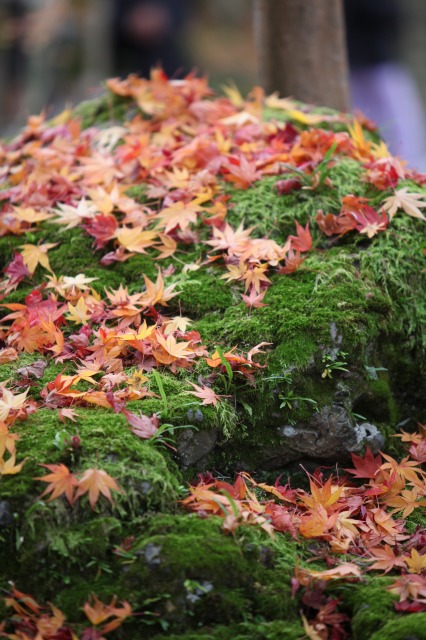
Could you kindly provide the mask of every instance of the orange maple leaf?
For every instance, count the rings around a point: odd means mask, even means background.
[[[77,479],[64,464],[42,464],[42,466],[53,472],[42,477],[33,478],[50,484],[41,495],[41,497],[51,493],[50,497],[48,499],[48,503],[64,494],[71,506],[74,502],[74,488],[78,486],[78,481]]]
[[[374,562],[369,569],[372,570],[382,570],[387,573],[396,567],[403,568],[406,566],[406,559],[402,556],[398,556],[388,544],[384,544],[383,547],[370,548],[369,550],[372,556],[368,561],[370,562]]]
[[[419,467],[418,463],[413,461],[409,461],[408,455],[399,463],[392,457],[382,453],[381,455],[388,461],[379,467],[383,470],[388,469],[397,474],[401,478],[405,479],[407,481],[417,484],[419,480],[419,475],[424,476],[423,471]]]
[[[193,356],[195,352],[188,348],[188,343],[178,343],[175,337],[171,335],[166,338],[158,331],[156,331],[156,338],[160,346],[160,349],[155,349],[153,353],[157,361],[163,364],[170,364],[178,359],[187,359]]]
[[[339,507],[336,504],[342,493],[344,487],[340,487],[332,485],[332,479],[331,476],[323,486],[318,486],[312,479],[310,482],[311,496],[303,493],[300,498],[304,504],[310,508],[314,508],[319,505],[325,508],[326,510],[331,509],[332,511]]]
[[[179,201],[162,210],[157,216],[162,220],[161,227],[164,225],[164,232],[167,234],[178,226],[183,231],[188,228],[191,223],[195,224],[197,221],[197,213],[203,211],[203,208],[198,204],[198,200],[194,200],[193,202],[186,203]]]
[[[111,493],[112,490],[120,493],[124,493],[115,480],[104,470],[91,468],[85,471],[78,483],[78,488],[74,500],[76,500],[84,494],[88,493],[89,500],[92,510],[99,499],[100,494],[104,495],[113,505],[114,503]]]
[[[101,602],[95,594],[91,594],[91,599],[93,603],[87,602],[84,604],[83,609],[87,617],[93,625],[98,626],[113,616],[116,620],[112,620],[102,628],[102,633],[107,633],[119,627],[125,619],[132,614],[132,606],[126,601],[122,601],[122,607],[116,607],[117,598],[115,595],[108,605]]]

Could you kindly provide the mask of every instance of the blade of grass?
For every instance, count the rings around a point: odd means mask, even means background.
[[[155,380],[162,400],[164,413],[167,414],[168,412],[168,404],[167,397],[165,392],[163,383],[159,374],[155,369],[152,369],[152,374]]]

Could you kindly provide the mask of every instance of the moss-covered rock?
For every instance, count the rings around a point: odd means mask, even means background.
[[[307,547],[284,534],[272,539],[255,527],[243,526],[233,535],[224,535],[220,518],[183,514],[178,502],[185,494],[184,481],[209,468],[229,479],[241,469],[257,470],[267,478],[294,471],[300,461],[310,469],[318,463],[346,462],[351,452],[397,446],[390,437],[400,421],[423,420],[426,309],[423,223],[398,213],[388,230],[368,240],[361,234],[348,234],[337,241],[321,234],[314,221],[318,211],[339,213],[342,198],[349,193],[368,198],[377,209],[389,192],[379,192],[365,181],[360,163],[343,157],[328,169],[328,182],[280,196],[275,188],[276,176],[262,178],[244,190],[222,185],[227,197],[227,219],[232,226],[255,227],[253,235],[283,242],[295,231],[295,221],[310,225],[314,245],[298,271],[289,275],[267,273],[271,281],[260,308],[248,308],[241,300],[242,284],[225,282],[220,262],[206,261],[208,246],[181,242],[175,255],[159,262],[156,248],[102,265],[101,256],[117,247],[112,240],[99,252],[85,230],[46,222],[19,235],[0,236],[0,267],[6,267],[21,244],[57,243],[48,253],[54,273],[93,278],[94,296],[126,286],[130,294],[143,290],[145,279],[155,280],[161,268],[166,286],[174,284],[179,294],[160,310],[163,318],[178,314],[189,318],[210,354],[217,348],[247,354],[256,344],[267,343],[255,358],[261,365],[251,381],[237,371],[221,366],[213,388],[221,396],[218,404],[205,406],[187,392],[209,379],[213,369],[202,358],[193,367],[173,373],[160,367],[154,376],[146,365],[148,397],[126,403],[128,411],[156,414],[168,425],[168,439],[143,441],[133,434],[124,415],[105,408],[77,406],[77,422],[64,424],[46,400],[45,387],[59,374],[72,375],[76,365],[43,356],[47,365],[39,376],[24,371],[40,360],[36,353],[23,353],[0,368],[0,383],[11,381],[15,392],[29,386],[28,397],[37,404],[24,421],[20,415],[10,430],[18,435],[18,461],[26,460],[21,473],[0,479],[0,587],[6,591],[11,580],[40,601],[53,601],[80,630],[85,621],[82,607],[93,591],[105,603],[115,595],[130,602],[135,613],[115,635],[124,639],[300,640],[306,635],[299,616],[300,596],[292,597],[291,580],[295,565],[304,563]],[[393,608],[394,597],[385,588],[393,578],[381,577],[335,588],[350,619],[353,640],[405,640],[424,637],[425,614],[398,615]],[[112,476],[124,492],[113,492],[113,504],[102,495],[93,510],[86,495],[72,506],[62,497],[51,502],[41,495],[47,484],[38,479],[47,473],[45,466],[63,463],[79,478],[88,468],[100,468]],[[84,127],[115,125],[138,111],[129,99],[107,95],[75,109]],[[21,303],[38,286],[43,292],[47,274],[39,267],[31,280],[25,278],[4,304]],[[126,193],[140,203],[155,208],[158,202],[148,200],[146,183],[130,186]],[[410,534],[425,522],[418,510],[407,521]],[[200,238],[208,239],[204,224],[193,225]],[[123,361],[126,374],[134,373],[136,364]],[[89,384],[81,380],[77,389],[87,391]],[[2,317],[16,308],[0,307]]]

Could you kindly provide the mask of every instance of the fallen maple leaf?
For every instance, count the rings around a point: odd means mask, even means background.
[[[33,478],[50,484],[40,496],[41,497],[51,493],[48,503],[64,494],[71,506],[75,502],[74,490],[79,484],[77,479],[70,471],[66,465],[62,464],[42,464],[40,465],[53,472],[42,477]]]
[[[306,258],[301,256],[300,251],[295,251],[292,249],[290,249],[286,258],[285,266],[278,269],[278,273],[283,274],[290,274],[296,272]]]
[[[133,227],[122,226],[117,230],[114,236],[123,247],[128,251],[138,253],[146,253],[145,249],[154,245],[158,234],[154,231],[143,231],[143,226]]]
[[[300,612],[301,617],[303,626],[303,628],[307,637],[311,640],[324,640],[322,635],[319,634],[315,629],[308,621],[303,612]],[[328,631],[327,634],[328,636]]]
[[[196,391],[190,391],[184,392],[199,398],[202,400],[202,405],[211,405],[216,406],[219,401],[221,397],[229,397],[216,394],[210,387],[204,385],[202,386],[197,385],[187,380],[187,381]]]
[[[410,599],[421,603],[426,604],[426,577],[421,575],[413,574],[405,574],[400,577],[393,583],[386,588],[389,592],[399,595],[400,599],[400,602]]]
[[[187,229],[190,223],[195,224],[197,221],[197,214],[204,210],[199,204],[197,199],[192,202],[186,203],[179,201],[162,210],[158,215],[158,217],[162,222],[160,226],[164,228],[164,233],[167,234],[178,226],[182,230]]]
[[[279,195],[287,195],[293,191],[296,191],[301,189],[303,185],[300,179],[296,178],[290,178],[286,179],[280,180],[275,183],[274,188],[276,188]]]
[[[17,351],[13,348],[9,347],[10,348],[6,348],[0,349],[0,365],[5,364],[18,359],[18,355]]]
[[[103,495],[109,500],[111,504],[115,504],[110,491],[115,491],[120,493],[124,493],[115,480],[104,470],[91,468],[85,471],[82,477],[78,482],[78,488],[74,500],[75,501],[80,497],[88,493],[91,508],[94,509],[101,493]]]
[[[425,494],[424,489],[420,490],[417,486],[411,490],[405,489],[401,491],[399,495],[384,499],[387,506],[395,507],[395,512],[402,511],[402,517],[407,518],[417,507],[426,507],[426,500],[417,500]]]
[[[392,472],[396,473],[399,477],[415,484],[418,482],[418,477],[419,475],[423,476],[424,474],[420,468],[418,462],[410,461],[409,460],[408,456],[402,459],[400,463],[399,463],[392,457],[382,453],[382,457],[389,461],[381,465],[381,469],[384,470],[388,469]]]
[[[178,359],[187,359],[193,356],[195,352],[188,347],[188,343],[178,343],[173,335],[168,335],[167,339],[157,330],[155,335],[158,342],[162,349],[161,352],[158,348],[154,353],[154,357],[162,364],[169,364]]]
[[[91,315],[85,301],[84,297],[80,296],[76,305],[75,306],[70,303],[68,305],[69,314],[66,318],[70,321],[79,324],[87,325]]]
[[[249,295],[241,294],[243,300],[247,307],[252,308],[259,308],[269,306],[265,303],[263,303],[263,299],[267,291],[260,292],[262,293],[257,293],[255,287],[252,287],[250,290]]]
[[[351,453],[352,461],[355,468],[353,469],[348,468],[344,470],[358,478],[375,478],[376,475],[382,463],[382,459],[380,453],[375,457],[369,447],[366,447],[365,455],[364,457]]]
[[[383,209],[388,212],[391,221],[399,209],[401,209],[410,216],[419,219],[426,220],[426,218],[420,210],[420,208],[426,207],[426,203],[422,199],[425,195],[418,193],[409,193],[406,187],[399,190],[395,191],[393,196],[386,198],[383,203]]]
[[[321,571],[312,570],[299,568],[297,572],[297,577],[300,583],[305,586],[309,585],[313,581],[317,580],[328,581],[340,579],[346,579],[361,578],[361,572],[358,566],[353,563],[346,562],[332,569]]]
[[[414,573],[419,574],[426,570],[426,553],[421,555],[417,551],[416,549],[412,548],[411,551],[411,556],[405,558],[406,563],[409,569],[410,573]]]
[[[16,450],[16,442],[19,438],[18,434],[14,434],[10,433],[6,424],[0,421],[0,458],[4,458],[4,454],[7,450],[12,456]]]
[[[115,619],[106,624],[102,629],[102,634],[107,633],[119,627],[125,619],[132,614],[132,606],[126,601],[121,601],[122,607],[116,607],[117,598],[115,595],[108,606],[100,601],[94,593],[91,596],[92,603],[89,601],[84,604],[83,609],[87,617],[93,625],[97,626],[108,620],[108,618],[114,617]]]
[[[16,465],[16,456],[14,452],[7,460],[0,458],[0,475],[14,475],[20,472],[25,462],[24,461]]]
[[[30,276],[30,272],[27,267],[24,261],[23,255],[15,251],[12,261],[8,264],[4,270],[4,273],[9,277],[11,285],[16,286],[26,277]]]
[[[57,217],[52,221],[56,224],[66,225],[64,231],[75,227],[80,224],[85,219],[90,219],[96,216],[99,212],[96,206],[89,202],[84,198],[82,198],[77,206],[59,203],[58,208],[60,210],[54,210],[54,213]]]
[[[155,415],[149,417],[142,414],[139,416],[125,409],[122,411],[129,423],[133,428],[131,432],[142,439],[148,439],[155,435],[159,428],[159,418]]]
[[[59,243],[47,243],[39,245],[25,244],[18,247],[23,250],[21,253],[24,263],[27,267],[30,273],[33,274],[39,264],[49,271],[52,272],[47,254],[49,250],[57,246]]]
[[[290,235],[289,239],[291,242],[291,248],[296,251],[301,252],[305,252],[309,251],[312,247],[312,239],[309,228],[309,223],[308,221],[304,229],[296,220],[296,230],[297,236]]]
[[[372,556],[368,561],[370,562],[374,562],[369,569],[372,570],[383,570],[385,574],[392,570],[396,567],[403,568],[406,566],[406,558],[403,556],[398,556],[392,548],[388,544],[384,544],[383,547],[371,548],[369,550]]]
[[[26,400],[29,389],[28,389],[23,393],[15,395],[7,388],[3,387],[2,390],[3,395],[0,401],[0,420],[4,422],[9,415],[13,411],[19,411],[23,406]]]
[[[380,231],[384,231],[388,225],[388,218],[383,211],[381,215],[372,208],[366,205],[360,211],[348,213],[356,219],[356,224],[355,228],[362,234],[366,234],[368,238],[371,238]]]
[[[58,416],[61,421],[61,422],[65,423],[67,419],[73,422],[77,421],[78,414],[71,408],[63,408],[58,410]]]

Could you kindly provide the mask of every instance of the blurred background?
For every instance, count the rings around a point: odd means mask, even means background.
[[[253,5],[250,0],[92,0],[0,0],[0,134],[10,136],[26,121],[29,114],[45,109],[50,116],[70,105],[100,93],[103,78],[135,72],[146,75],[151,66],[161,62],[168,75],[178,77],[195,68],[200,73],[207,74],[213,87],[218,88],[232,79],[243,92],[258,82]],[[426,101],[426,3],[421,0],[345,0],[345,6],[353,108],[360,108],[367,117],[377,121],[393,153],[401,154],[419,169],[426,169],[426,133],[424,105]]]

